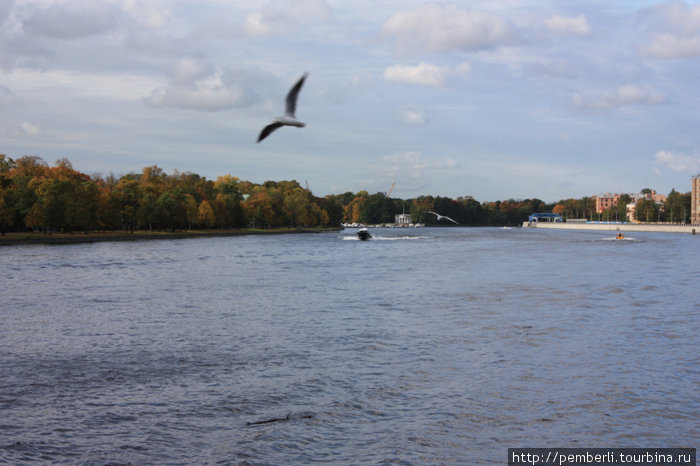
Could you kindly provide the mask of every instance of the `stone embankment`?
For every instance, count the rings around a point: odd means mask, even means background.
[[[655,223],[651,224],[645,223],[589,223],[567,222],[524,222],[523,227],[543,229],[591,230],[596,231],[617,231],[648,232],[659,232],[682,233],[693,234],[700,233],[700,225],[678,224],[669,224]]]

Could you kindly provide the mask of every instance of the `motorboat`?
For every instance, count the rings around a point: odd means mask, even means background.
[[[370,239],[372,237],[367,228],[360,228],[357,232],[358,239],[363,241],[366,240]]]

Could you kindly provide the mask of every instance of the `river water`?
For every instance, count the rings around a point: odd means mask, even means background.
[[[486,228],[372,229],[373,240],[357,241],[352,230],[330,233],[0,247],[0,463],[141,464],[506,464],[508,447],[697,447],[700,436],[700,346],[699,237],[678,234],[634,233],[624,241],[610,240],[614,233]]]

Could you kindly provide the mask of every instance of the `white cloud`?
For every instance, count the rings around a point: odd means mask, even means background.
[[[21,124],[14,123],[6,125],[0,125],[0,137],[15,138],[28,138],[40,136],[51,136],[42,129],[39,124],[27,121],[23,121]]]
[[[700,172],[700,152],[696,151],[692,156],[684,153],[676,153],[664,150],[661,150],[655,154],[655,165],[667,168],[673,171],[693,173],[697,173]]]
[[[23,122],[21,125],[22,132],[26,135],[30,136],[34,136],[40,134],[40,126],[37,124],[35,124],[27,122]]]
[[[650,56],[658,58],[679,58],[700,56],[700,4],[689,6],[684,2],[676,1],[662,3],[642,11],[640,15],[641,22],[646,28],[647,36],[643,51]]]
[[[645,48],[647,54],[657,58],[683,58],[700,56],[700,36],[679,37],[669,34],[655,34]]]
[[[689,6],[684,1],[667,1],[656,5],[642,11],[640,15],[643,22],[653,28],[663,29],[669,31],[675,31],[682,34],[692,34],[700,31],[700,5]]]
[[[145,0],[122,0],[121,5],[122,9],[131,15],[138,23],[151,28],[158,28],[163,27],[172,16],[168,10],[154,6],[151,1],[147,3]]]
[[[661,94],[649,86],[639,86],[627,84],[619,87],[613,90],[598,90],[582,94],[575,94],[572,99],[572,104],[576,107],[583,110],[598,111],[606,111],[618,107],[637,105],[658,105],[665,102],[665,97]]]
[[[455,5],[444,6],[430,3],[413,9],[399,11],[390,17],[383,25],[381,31],[385,35],[394,37],[402,51],[419,50],[427,50],[440,52],[452,50],[473,51],[494,48],[519,42],[518,33],[510,23],[499,17],[487,12],[460,8]]]
[[[395,65],[386,68],[383,74],[384,80],[426,86],[440,87],[445,85],[448,78],[452,75],[467,76],[470,70],[470,66],[466,61],[453,68],[446,66],[442,67],[424,62],[414,66],[402,65]]]
[[[154,89],[149,96],[143,99],[146,105],[154,107],[169,107],[182,108],[203,111],[216,111],[228,108],[243,107],[249,106],[259,100],[258,93],[254,90],[261,77],[246,71],[217,71],[213,66],[191,59],[182,59],[174,67],[171,72],[171,80],[167,87]]]
[[[384,79],[390,81],[427,86],[433,86],[438,87],[444,85],[446,78],[450,71],[450,67],[442,67],[422,62],[415,66],[410,66],[398,65],[387,67],[384,72]]]
[[[545,22],[546,27],[551,31],[560,34],[567,34],[584,35],[589,34],[590,31],[587,20],[585,15],[579,14],[578,16],[571,18],[564,17],[556,15]]]
[[[409,107],[404,107],[399,110],[399,117],[404,124],[411,126],[423,126],[426,122],[426,117],[423,111],[421,110]]]
[[[275,0],[263,6],[260,11],[251,13],[247,16],[244,25],[245,32],[251,35],[263,35],[288,32],[288,30],[301,24],[309,23],[326,20],[330,15],[332,10],[325,0]]]
[[[192,82],[213,72],[212,66],[191,58],[183,58],[172,68],[171,75],[174,82],[186,84]]]
[[[272,32],[272,26],[264,21],[262,13],[256,12],[248,15],[246,19],[244,28],[247,33],[253,35],[264,35],[268,34]]]
[[[59,95],[66,95],[70,93],[71,97],[107,99],[115,101],[120,100],[132,101],[139,96],[149,92],[162,81],[161,80],[131,73],[118,74],[114,73],[84,73],[79,71],[67,69],[56,69],[45,71],[38,71],[31,68],[19,68],[6,76],[12,88],[8,97],[17,100],[40,101],[46,99],[52,99]]]

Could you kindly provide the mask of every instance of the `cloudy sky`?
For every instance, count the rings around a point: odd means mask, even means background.
[[[14,158],[36,154],[50,164],[65,156],[81,172],[122,175],[155,164],[169,173],[190,171],[212,179],[227,173],[251,181],[296,179],[318,195],[355,191],[386,192],[395,181],[394,197],[406,198],[427,194],[455,197],[470,195],[481,201],[538,197],[546,201],[611,192],[635,192],[647,186],[666,194],[672,189],[689,192],[691,176],[700,172],[700,4],[682,1],[610,0],[513,0],[438,2],[403,0],[253,0],[0,0],[0,152]],[[302,129],[284,127],[256,145],[260,129],[283,112],[284,95],[305,71],[310,73],[298,99],[297,117],[308,125]]]

